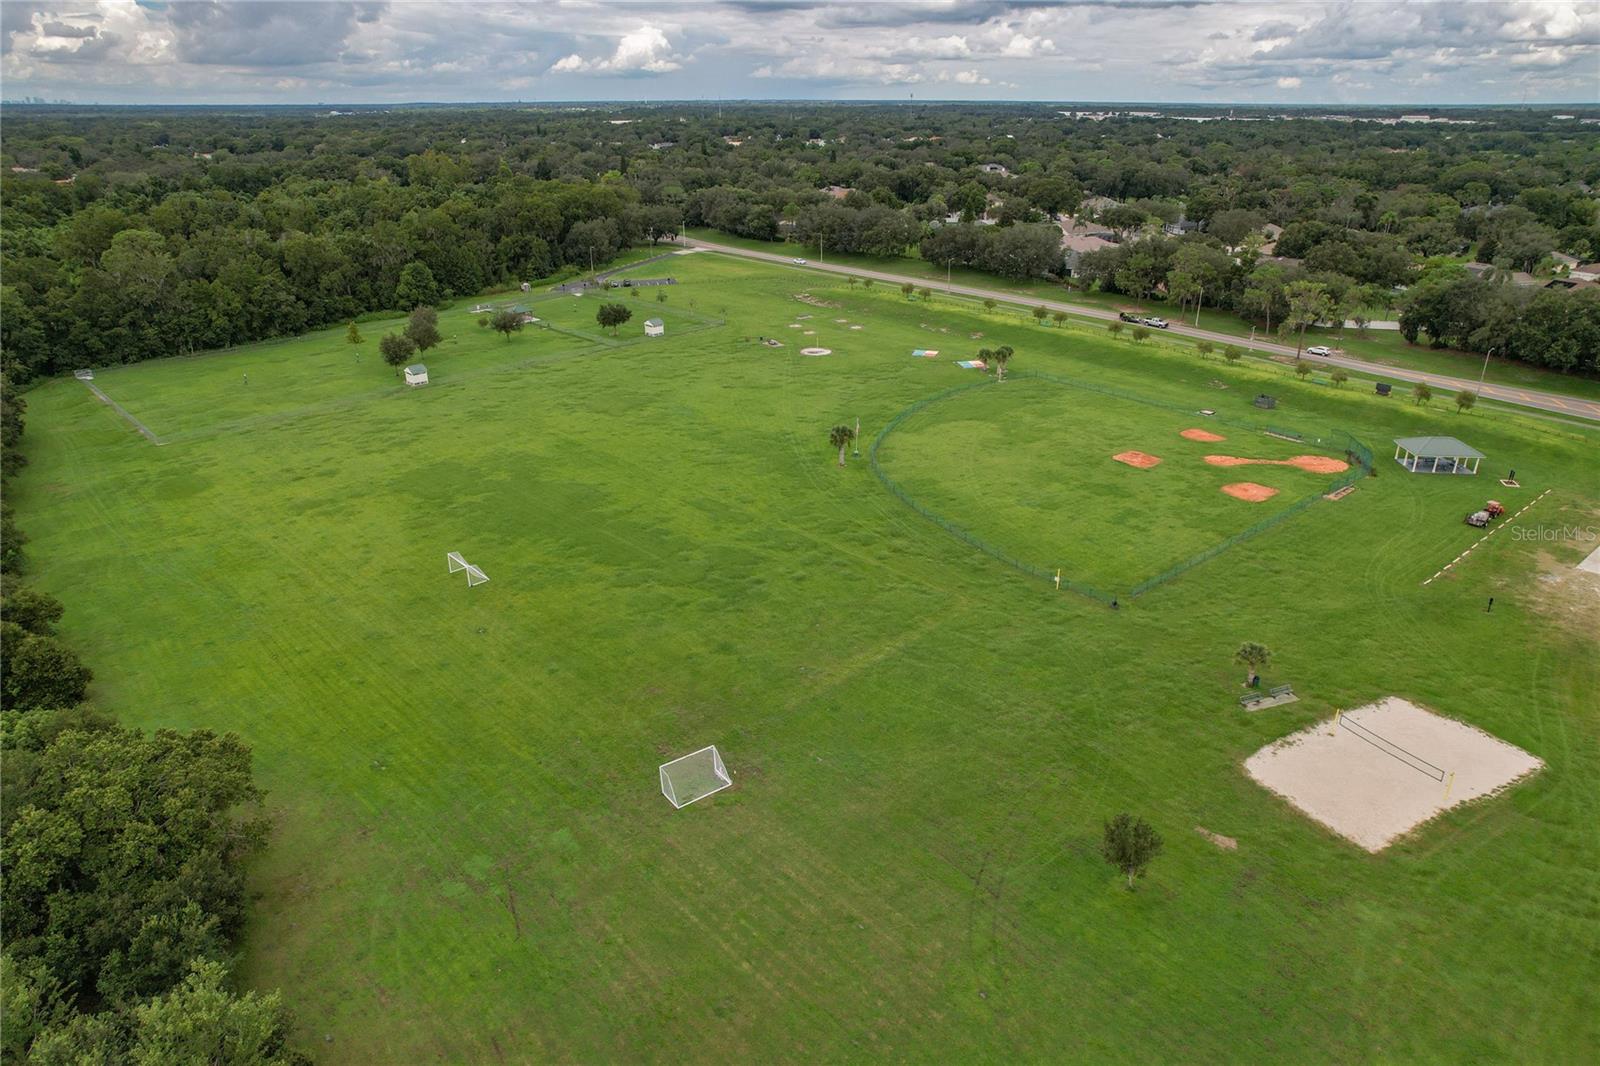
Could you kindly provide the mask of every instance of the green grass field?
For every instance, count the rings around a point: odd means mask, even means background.
[[[1482,354],[1410,344],[1396,330],[1369,330],[1363,337],[1353,328],[1342,330],[1318,326],[1306,330],[1306,345],[1326,344],[1340,348],[1348,355],[1381,365],[1477,380],[1481,372],[1487,382],[1514,388],[1530,388],[1588,400],[1600,400],[1600,379],[1556,372],[1515,361],[1491,358],[1486,369]],[[947,273],[952,283],[1107,309],[1132,309],[1195,325],[1193,310],[1181,315],[1173,305],[1157,300],[1139,301],[1123,294],[1071,290],[1045,281],[1018,281],[964,268]],[[826,253],[822,258],[829,263],[898,274],[925,280],[934,289],[947,278],[946,270],[915,255],[884,256]],[[686,230],[689,237],[774,254],[816,257],[815,246],[753,240],[710,229]],[[1203,309],[1198,325],[1206,329],[1243,338],[1252,337],[1252,324],[1233,312]],[[1293,344],[1294,340],[1260,333],[1260,339]],[[1388,320],[1398,316],[1392,309],[1380,315]]]
[[[1517,507],[1549,488],[1522,527],[1600,526],[1600,434],[1493,411],[1457,416],[1081,330],[1040,328],[1006,317],[701,254],[640,268],[680,278],[663,306],[648,296],[615,341],[593,327],[593,297],[541,301],[559,326],[501,341],[459,309],[441,316],[446,343],[426,356],[434,384],[408,391],[376,357],[377,322],[358,365],[341,331],[97,373],[96,383],[168,442],[155,447],[74,380],[51,381],[29,394],[28,465],[13,490],[36,582],[68,604],[62,629],[96,671],[93,700],[135,726],[234,729],[251,743],[277,829],[259,868],[243,971],[252,985],[283,988],[322,1062],[621,1061],[1581,1061],[1600,1041],[1600,662],[1596,597],[1564,579],[1592,543],[1498,534],[1440,581],[1421,582],[1480,536],[1460,519],[1492,494]],[[1234,524],[1207,471],[1179,463],[1184,408],[1249,422],[1255,392],[1273,391],[1289,425],[1346,429],[1379,452],[1378,472],[1343,500],[1310,507],[1116,611],[1006,567],[927,520],[883,489],[864,456],[838,469],[827,429],[860,417],[866,440],[915,401],[980,379],[951,361],[1000,342],[1015,346],[1014,379],[926,409],[887,440],[884,465],[1019,552],[1066,553],[1080,540],[1105,574],[1145,573]],[[1507,794],[1450,814],[1378,856],[1335,838],[1247,780],[1240,763],[1259,747],[1334,711],[1392,693],[1463,719],[1539,756],[1548,768]],[[1408,476],[1387,460],[1394,435],[1461,435],[1524,483]],[[1096,854],[1102,821],[1124,809],[1147,817],[1167,848],[1135,893]],[[658,793],[657,764],[711,743],[726,757],[734,787],[678,812]],[[1243,714],[1234,648],[1247,639],[1275,649],[1268,680],[1293,682],[1301,703]],[[1083,415],[1024,370],[1139,396]],[[1128,447],[1165,455],[1162,468],[1081,473],[1068,464]],[[1317,487],[1310,474],[1249,466],[1239,478]],[[472,590],[444,564],[454,549],[492,578]],[[1102,494],[1144,475],[1131,508]],[[642,339],[644,311],[667,319],[667,337]],[[1218,850],[1195,827],[1238,838],[1238,851]],[[1093,499],[1056,494],[1080,476]]]
[[[1270,436],[1242,425],[1040,378],[1014,377],[1009,381],[961,392],[917,412],[882,443],[878,458],[887,475],[914,499],[935,514],[1008,555],[1045,570],[1061,569],[1064,579],[1125,597],[1132,587],[1323,491],[1334,475],[1272,465],[1222,467],[1205,464],[1206,454],[1278,460],[1328,451]],[[1222,485],[1247,481],[1277,489],[1277,497],[1250,503],[1222,493]],[[1137,470],[1112,456],[1138,450],[1162,460],[1158,466]],[[1207,443],[1182,438],[1185,429],[1205,429],[1227,440]]]

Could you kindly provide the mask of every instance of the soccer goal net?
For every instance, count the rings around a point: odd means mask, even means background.
[[[469,565],[459,553],[453,551],[447,553],[447,558],[448,572],[452,574],[467,569]]]
[[[659,767],[661,791],[675,808],[681,808],[731,786],[731,780],[718,749],[712,745],[664,764]]]
[[[489,581],[488,578],[480,568],[469,564],[466,568],[467,578],[469,587],[475,586]]]

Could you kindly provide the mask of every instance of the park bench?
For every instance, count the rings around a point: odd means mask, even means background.
[[[1242,708],[1247,709],[1268,698],[1265,694],[1259,691],[1253,691],[1239,696],[1239,702]]]
[[[1293,695],[1292,685],[1285,684],[1283,685],[1275,686],[1270,689],[1268,694],[1269,698],[1275,699],[1290,695]]]

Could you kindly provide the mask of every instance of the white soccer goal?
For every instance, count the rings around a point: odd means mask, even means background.
[[[471,587],[488,582],[490,580],[481,569],[469,563],[457,552],[447,552],[447,565],[449,574],[465,571],[467,576],[468,586]]]
[[[732,786],[731,779],[717,748],[712,745],[659,766],[660,784],[663,795],[678,809]]]

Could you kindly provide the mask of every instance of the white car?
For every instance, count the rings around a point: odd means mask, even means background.
[[[1313,346],[1306,349],[1306,354],[1313,356],[1326,357],[1331,356],[1332,352],[1331,349],[1325,346]]]
[[[1167,329],[1169,325],[1167,321],[1159,317],[1149,317],[1144,319],[1144,324],[1150,327],[1160,329]]]
[[[804,258],[796,257],[791,260],[794,265],[807,265],[808,261]]]

